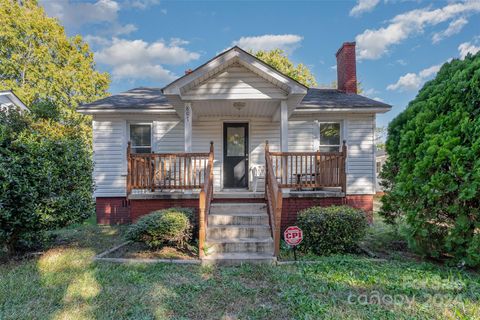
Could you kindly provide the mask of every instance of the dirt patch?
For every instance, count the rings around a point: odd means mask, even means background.
[[[180,250],[176,248],[172,247],[166,246],[160,249],[153,250],[148,247],[145,244],[133,242],[121,247],[105,256],[105,258],[116,258],[139,259],[177,259],[188,260],[197,259],[198,257],[195,253],[190,250],[186,249]]]

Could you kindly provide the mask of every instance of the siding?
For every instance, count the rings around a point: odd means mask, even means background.
[[[371,194],[375,193],[375,176],[374,145],[374,137],[375,119],[373,115],[361,118],[352,118],[348,119],[348,169],[347,178],[348,194]]]
[[[132,115],[118,116],[100,116],[96,115],[93,122],[95,171],[94,175],[96,186],[95,197],[121,197],[126,195],[126,163],[127,123],[136,121],[153,123],[153,147],[156,152],[184,152],[184,131],[183,122],[177,117],[173,115],[166,116],[152,115],[140,117]],[[299,116],[294,114],[289,122],[289,134],[288,139],[289,151],[299,152],[306,151],[312,151],[316,149],[318,136],[316,120],[321,121],[343,121],[343,138],[347,140],[348,147],[347,178],[347,194],[372,194],[375,190],[374,132],[375,122],[375,115],[343,115],[334,119],[323,117],[319,115],[305,115]],[[192,152],[208,152],[210,141],[214,141],[215,155],[214,172],[215,178],[214,185],[216,190],[220,190],[222,186],[223,146],[223,123],[229,120],[217,117],[193,122],[192,131]],[[278,151],[280,147],[280,123],[251,118],[241,120],[249,123],[249,154],[250,167],[264,164],[264,142],[268,139],[271,151]],[[264,190],[264,181],[259,179],[258,190]]]
[[[125,196],[126,181],[124,176],[126,153],[125,137],[126,135],[126,121],[119,118],[117,119],[109,117],[108,119],[95,117],[93,123],[93,138],[94,164],[95,162],[94,173],[95,188],[94,197],[108,197]]]
[[[276,98],[286,97],[286,92],[239,64],[233,64],[215,76],[211,77],[206,81],[187,91],[186,95],[191,96],[207,96],[214,99],[222,99],[231,98],[233,95],[237,100],[242,98],[249,99]]]

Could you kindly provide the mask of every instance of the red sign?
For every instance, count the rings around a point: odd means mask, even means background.
[[[299,227],[295,226],[289,226],[284,232],[284,239],[288,245],[293,246],[299,245],[302,242],[303,238],[303,233],[301,229]]]

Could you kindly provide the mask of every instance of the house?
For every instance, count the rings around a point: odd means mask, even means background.
[[[377,150],[376,153],[376,193],[381,195],[384,191],[382,186],[381,185],[381,181],[380,174],[383,167],[388,157],[388,156],[385,150]]]
[[[14,107],[18,107],[21,111],[28,110],[28,109],[26,105],[10,90],[3,90],[5,91],[0,91],[0,111],[4,111],[9,109],[8,108]]]
[[[389,105],[357,95],[355,43],[344,43],[337,53],[338,90],[309,88],[280,72],[238,47],[231,48],[162,88],[137,88],[81,106],[78,111],[83,114],[93,115],[94,175],[96,186],[95,195],[98,222],[107,224],[128,223],[154,210],[174,206],[195,207],[198,213],[200,255],[205,258],[204,248],[213,248],[217,258],[245,258],[244,253],[251,253],[248,259],[269,260],[278,253],[281,231],[295,222],[299,210],[315,205],[345,204],[364,209],[368,214],[372,211],[375,182],[374,131],[376,114],[390,111]]]

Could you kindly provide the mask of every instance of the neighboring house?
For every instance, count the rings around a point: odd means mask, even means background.
[[[12,107],[17,107],[21,110],[28,110],[27,106],[10,90],[5,90],[7,91],[0,91],[0,111],[4,111]]]
[[[174,206],[198,208],[200,235],[200,256],[204,253],[204,239],[206,234],[208,246],[215,252],[233,255],[252,251],[262,260],[278,253],[281,230],[295,222],[298,210],[315,205],[347,204],[371,212],[375,190],[374,130],[376,114],[389,111],[391,106],[357,94],[355,43],[344,43],[337,53],[338,90],[309,88],[276,70],[238,47],[227,50],[163,88],[137,88],[79,107],[79,113],[93,115],[94,173],[98,223],[128,223],[153,210]]]
[[[381,179],[379,176],[382,169],[388,157],[385,150],[377,150],[376,153],[376,192],[379,193],[383,193],[383,188],[381,185]]]

